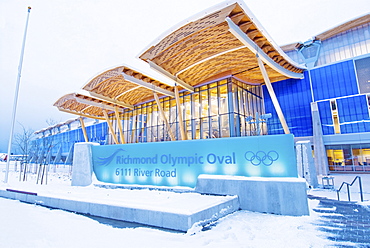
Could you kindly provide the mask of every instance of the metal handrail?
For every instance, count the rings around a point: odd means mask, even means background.
[[[343,186],[346,185],[347,187],[348,201],[352,200],[351,199],[350,196],[350,192],[349,187],[353,185],[356,180],[358,179],[359,183],[360,194],[361,202],[363,202],[363,195],[362,186],[361,177],[357,176],[356,176],[354,180],[350,184],[346,182],[343,182],[340,187],[337,191],[338,202],[339,200],[340,202],[340,196],[339,194]]]

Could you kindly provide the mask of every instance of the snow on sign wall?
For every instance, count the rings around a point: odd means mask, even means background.
[[[229,138],[147,143],[126,144],[122,145],[92,146],[94,172],[99,181],[110,183],[164,186],[181,186],[196,187],[197,177],[201,174],[270,177],[297,177],[297,171],[293,135],[269,135],[267,136],[256,136]]]

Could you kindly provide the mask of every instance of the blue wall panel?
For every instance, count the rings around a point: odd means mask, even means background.
[[[318,102],[318,106],[320,117],[322,128],[323,134],[326,135],[330,134],[334,134],[334,128],[332,116],[331,107],[330,101],[324,101],[322,102]]]
[[[367,100],[365,95],[361,95],[359,96],[337,99],[338,111],[340,125],[341,133],[347,133],[370,132],[370,120],[369,116]]]
[[[358,90],[355,73],[353,62],[352,60],[316,69],[311,71],[313,94],[314,92],[314,100],[316,101],[333,98],[351,95],[358,94]]]
[[[309,74],[306,72],[303,80],[295,79],[289,79],[278,82],[272,84],[282,110],[287,122],[287,124],[291,132],[297,137],[308,136],[312,136],[312,119],[310,105],[312,98],[310,88]],[[265,107],[265,111],[272,114],[272,118],[268,120],[268,134],[280,134],[284,133],[268,92],[265,86],[263,86],[263,90]]]

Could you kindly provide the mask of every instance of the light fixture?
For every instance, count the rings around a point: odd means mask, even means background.
[[[270,113],[259,115],[259,114],[257,111],[255,114],[255,121],[251,121],[253,120],[253,117],[251,116],[247,116],[246,118],[246,122],[248,122],[250,124],[256,124],[256,135],[261,135],[261,128],[262,124],[267,122],[267,118],[268,119],[272,117],[272,114]]]

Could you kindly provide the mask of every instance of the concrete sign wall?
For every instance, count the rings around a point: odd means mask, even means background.
[[[196,187],[197,178],[200,174],[245,176],[252,177],[297,177],[297,170],[293,135],[271,135],[269,136],[256,136],[198,140],[163,142],[100,146],[93,146],[92,150],[94,171],[98,180],[109,183],[130,184],[166,186],[181,186]]]

